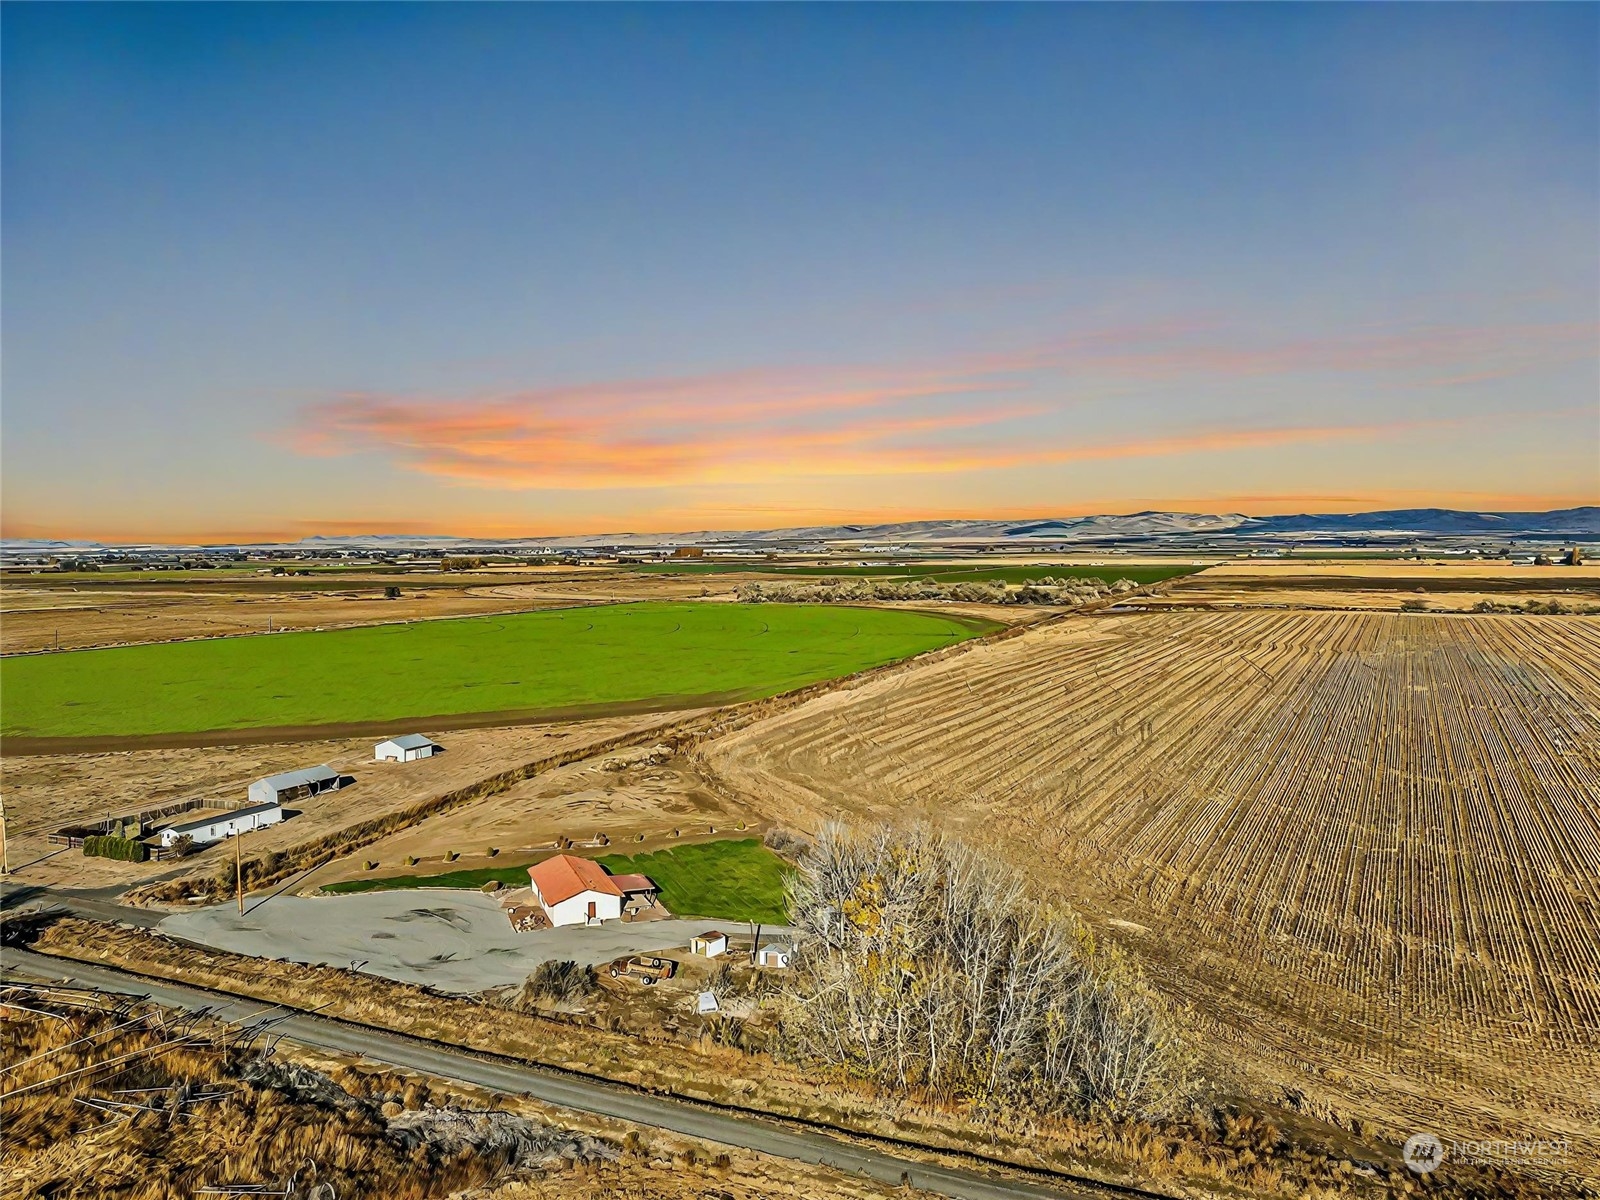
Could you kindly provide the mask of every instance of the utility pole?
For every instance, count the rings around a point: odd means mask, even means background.
[[[9,877],[9,871],[5,816],[3,796],[0,796],[0,878]]]
[[[242,878],[242,854],[240,845],[243,835],[240,831],[234,835],[236,855],[236,881],[238,908],[241,916],[245,915],[245,908]]]

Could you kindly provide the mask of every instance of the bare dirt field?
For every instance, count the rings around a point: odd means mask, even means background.
[[[699,752],[710,769],[774,821],[809,826],[833,815],[932,819],[1028,868],[1144,961],[1172,994],[1190,1002],[1205,1042],[1251,1086],[1301,1109],[1408,1133],[1419,1127],[1454,1136],[1571,1137],[1578,1162],[1600,1162],[1600,620],[1584,617],[1237,612],[1078,617],[819,698],[714,741]]]
[[[652,762],[647,741],[632,751],[603,755],[541,773],[496,794],[431,817],[369,845],[359,855],[327,865],[305,886],[318,888],[340,880],[475,867],[512,865],[542,857],[557,837],[586,841],[603,833],[617,852],[630,853],[656,848],[677,833],[685,839],[753,821],[753,815],[710,790],[689,761],[680,756]],[[368,872],[365,861],[379,862],[379,869]],[[491,846],[500,852],[491,860],[486,853]],[[460,855],[447,868],[445,855]]]
[[[716,576],[694,577],[637,574],[605,569],[550,568],[525,570],[500,580],[491,575],[423,574],[276,577],[228,576],[215,579],[164,580],[162,576],[54,579],[46,574],[9,577],[0,588],[0,653],[15,653],[59,647],[67,649],[261,633],[272,630],[310,630],[446,617],[504,613],[621,600],[678,599],[731,593],[733,585]],[[384,588],[400,587],[400,599],[384,599]]]
[[[1166,584],[1157,607],[1304,607],[1395,611],[1402,603],[1423,604],[1429,611],[1468,611],[1483,601],[1503,606],[1558,603],[1570,609],[1600,608],[1600,565],[1539,567],[1498,561],[1429,560],[1425,561],[1286,559],[1239,559]]]
[[[101,754],[12,757],[0,760],[10,841],[9,858],[19,883],[71,887],[97,887],[138,882],[178,870],[202,869],[232,853],[230,846],[216,846],[180,863],[126,863],[82,856],[81,852],[47,844],[46,834],[61,826],[199,796],[242,799],[251,780],[289,769],[325,763],[356,778],[352,786],[289,806],[298,814],[278,825],[246,836],[250,854],[287,848],[332,831],[461,788],[536,759],[638,730],[639,734],[685,715],[676,713],[620,717],[572,724],[462,730],[439,736],[445,753],[411,763],[374,762],[372,738],[206,748],[136,750]],[[574,819],[574,836],[583,836],[593,822]]]

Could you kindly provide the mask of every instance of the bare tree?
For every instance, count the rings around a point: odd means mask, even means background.
[[[784,1035],[792,1051],[902,1091],[913,1089],[972,1104],[1116,1116],[1157,1115],[1179,1105],[1191,1087],[1191,1057],[1172,1029],[1164,1003],[1120,954],[1099,946],[1071,910],[1036,899],[1022,875],[926,828],[853,831],[830,825],[801,859],[790,885],[790,912],[806,934],[784,1001]]]

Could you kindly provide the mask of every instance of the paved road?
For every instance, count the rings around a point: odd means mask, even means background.
[[[143,928],[155,928],[169,913],[165,911],[120,904],[115,902],[114,896],[125,890],[123,886],[87,891],[70,891],[20,883],[13,880],[0,889],[0,910],[63,909],[76,915],[108,922],[129,924]]]
[[[922,1163],[822,1133],[792,1127],[753,1115],[744,1115],[502,1059],[482,1056],[305,1013],[293,1013],[203,989],[130,975],[97,966],[7,948],[0,959],[0,975],[69,984],[149,997],[155,1003],[178,1009],[225,1009],[219,1015],[248,1023],[271,1020],[273,1033],[309,1047],[354,1055],[390,1066],[511,1095],[523,1095],[566,1109],[613,1118],[789,1160],[823,1165],[891,1184],[909,1181],[914,1187],[961,1200],[1004,1200],[1021,1197],[1043,1200],[1099,1200],[1118,1192],[1148,1197],[1154,1194],[1094,1186],[1050,1185],[1004,1180],[975,1171]]]

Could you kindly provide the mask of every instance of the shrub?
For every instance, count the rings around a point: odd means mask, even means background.
[[[500,851],[498,847],[489,847],[486,852],[488,857],[496,857]]]
[[[417,864],[418,860],[416,856],[412,855],[407,855],[404,859],[404,864],[409,867]]]
[[[168,849],[169,855],[176,858],[185,858],[196,852],[199,848],[191,835],[184,834],[175,839]]]
[[[401,589],[395,585],[387,585],[384,590],[384,598],[392,600],[401,598]]]
[[[594,993],[598,986],[597,974],[592,967],[581,966],[573,960],[543,962],[528,976],[522,990],[522,998],[525,1003],[540,999],[557,1002],[574,1002],[585,998]]]
[[[764,834],[762,841],[765,846],[779,856],[792,861],[812,847],[812,840],[801,833],[782,827],[773,827]]]
[[[142,842],[117,836],[103,835],[94,835],[85,839],[83,851],[86,856],[103,857],[122,861],[143,862],[149,858],[149,848]]]
[[[446,862],[454,862],[460,857],[459,852],[452,850],[446,852],[444,857]]]
[[[374,870],[380,865],[378,861],[372,860],[365,860],[363,865],[365,870],[370,871]]]

